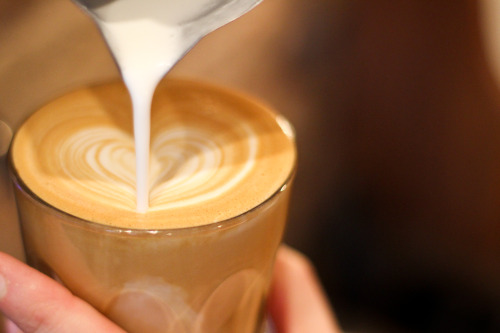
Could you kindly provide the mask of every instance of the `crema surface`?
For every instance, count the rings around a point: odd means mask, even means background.
[[[127,90],[120,82],[82,89],[56,99],[33,114],[17,132],[11,151],[13,167],[27,187],[45,202],[69,214],[95,222],[119,227],[143,229],[192,227],[217,222],[237,216],[259,205],[281,189],[293,172],[296,161],[293,133],[288,122],[262,105],[245,96],[211,85],[180,80],[166,80],[158,86],[153,102],[151,118],[151,139],[149,185],[149,208],[145,214],[136,212],[135,154],[130,100]]]

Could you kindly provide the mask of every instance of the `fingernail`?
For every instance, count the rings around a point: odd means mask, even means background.
[[[7,291],[7,284],[5,279],[1,274],[0,276],[0,299],[1,299],[6,295]]]

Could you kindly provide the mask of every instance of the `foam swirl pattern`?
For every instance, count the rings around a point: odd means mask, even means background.
[[[280,118],[263,106],[244,97],[213,86],[178,80],[168,80],[159,85],[153,102],[152,115],[149,210],[144,214],[135,212],[135,157],[130,104],[126,89],[118,83],[83,89],[61,97],[37,111],[18,131],[12,149],[14,168],[29,188],[43,200],[57,208],[84,219],[115,226],[135,228],[175,228],[195,226],[216,222],[236,216],[258,205],[279,190],[293,171],[296,157],[292,137]]]

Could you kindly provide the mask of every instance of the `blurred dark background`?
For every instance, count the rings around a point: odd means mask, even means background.
[[[286,241],[307,254],[315,264],[344,329],[350,332],[500,332],[500,88],[495,49],[496,41],[500,44],[500,34],[490,22],[500,21],[499,0],[451,0],[443,1],[409,0],[265,0],[256,10],[205,38],[169,75],[194,77],[233,86],[247,91],[277,108],[293,122],[297,131],[300,158]],[[36,107],[60,93],[82,85],[118,77],[117,71],[96,29],[68,0],[0,0],[0,119],[14,128]],[[4,169],[0,169],[0,209],[0,249],[22,258],[11,195],[8,188]]]

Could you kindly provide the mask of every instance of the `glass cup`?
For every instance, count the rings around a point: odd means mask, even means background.
[[[24,246],[28,263],[66,286],[72,293],[86,301],[128,332],[217,333],[254,333],[267,331],[266,302],[275,256],[284,232],[290,193],[294,172],[290,174],[286,182],[266,201],[241,215],[224,221],[197,227],[149,230],[112,227],[80,219],[56,208],[45,202],[28,188],[16,171],[10,155],[9,166],[18,208]]]

